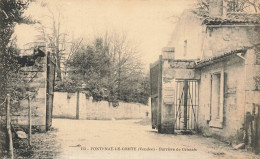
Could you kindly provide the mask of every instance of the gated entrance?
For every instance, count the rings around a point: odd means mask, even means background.
[[[194,69],[195,62],[187,60],[175,60],[173,57],[173,52],[167,50],[163,52],[163,55],[160,55],[159,60],[154,63],[150,65],[150,76],[151,96],[152,128],[157,129],[159,133],[174,133],[175,130],[193,130],[197,127],[198,109],[198,84],[197,80],[199,80],[200,76],[199,72]]]
[[[176,83],[176,89],[175,98],[176,96],[175,103],[175,114],[174,129],[177,130],[192,130],[196,129],[197,125],[198,117],[198,84],[197,80],[177,80]]]

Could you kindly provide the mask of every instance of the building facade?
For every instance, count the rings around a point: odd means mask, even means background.
[[[151,85],[152,127],[163,133],[172,133],[177,130],[181,130],[185,132],[189,130],[196,130],[201,132],[207,136],[213,136],[225,141],[235,144],[244,143],[259,152],[260,122],[259,115],[260,109],[260,92],[259,87],[260,65],[260,24],[260,18],[259,14],[234,13],[226,13],[223,9],[223,3],[220,3],[208,12],[196,10],[188,10],[183,13],[167,47],[163,49],[163,52],[158,61],[150,66]]]

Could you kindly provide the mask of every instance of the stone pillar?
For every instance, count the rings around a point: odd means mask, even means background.
[[[174,53],[175,49],[172,47],[164,47],[162,51],[162,88],[161,95],[162,93],[161,99],[162,97],[161,112],[161,133],[165,133],[169,134],[174,133],[174,119],[175,115],[174,110],[174,98],[175,88],[174,71],[173,69],[169,67],[169,60],[174,60]]]
[[[173,47],[164,47],[162,50],[162,59],[164,60],[175,59],[175,48]]]

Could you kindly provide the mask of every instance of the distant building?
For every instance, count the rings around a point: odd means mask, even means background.
[[[223,9],[223,3],[215,3],[216,7],[210,7],[209,12],[205,12],[198,10],[188,10],[183,13],[169,42],[168,47],[164,48],[159,60],[150,66],[151,90],[152,126],[162,133],[172,133],[177,130],[187,131],[192,130],[201,131],[204,135],[211,136],[215,136],[225,141],[237,144],[243,142],[252,147],[259,152],[260,142],[260,81],[260,14],[232,13],[226,13]]]

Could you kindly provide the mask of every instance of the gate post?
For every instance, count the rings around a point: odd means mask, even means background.
[[[11,123],[10,108],[10,96],[11,95],[7,94],[6,111],[6,125],[8,137],[9,143],[8,142],[9,146],[9,157],[12,159],[14,158],[13,145],[12,135],[11,128]]]
[[[188,82],[186,79],[184,82],[184,130],[188,129],[187,128],[187,106],[188,98],[187,100],[188,96]]]

